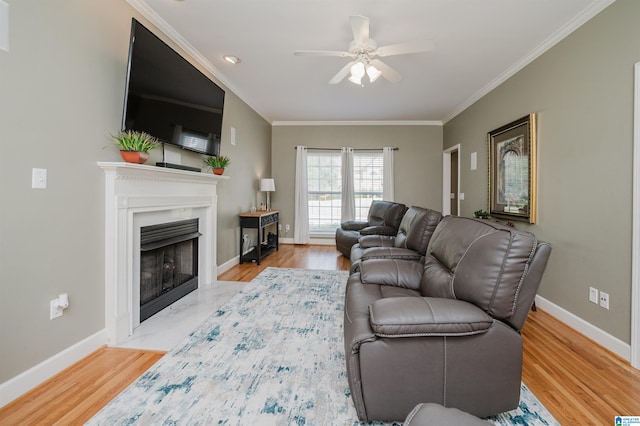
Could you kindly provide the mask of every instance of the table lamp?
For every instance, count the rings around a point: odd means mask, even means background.
[[[268,193],[267,194],[267,202],[266,206],[267,210],[271,211],[270,198],[270,192],[274,192],[275,190],[275,183],[273,178],[264,178],[260,180],[260,191]]]

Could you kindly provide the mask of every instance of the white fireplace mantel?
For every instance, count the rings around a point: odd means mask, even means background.
[[[216,191],[218,182],[229,178],[212,174],[119,162],[97,162],[98,166],[104,170],[105,178],[105,315],[108,343],[116,346],[133,333],[133,329],[139,324],[139,289],[140,227],[150,225],[194,218],[199,218],[199,231],[202,235],[198,241],[198,267],[199,287],[213,286],[217,278],[216,249],[217,196]]]

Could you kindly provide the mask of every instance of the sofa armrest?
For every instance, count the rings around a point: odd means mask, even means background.
[[[359,238],[360,248],[365,249],[375,247],[394,247],[395,237],[384,235],[366,235]]]
[[[393,247],[373,247],[362,251],[361,260],[378,259],[396,259],[401,260],[424,261],[424,257],[419,253],[409,249]]]
[[[362,235],[381,235],[394,236],[398,233],[397,229],[389,226],[385,226],[379,225],[381,226],[368,226],[363,228],[359,230]]]
[[[373,332],[380,337],[450,336],[465,336],[484,333],[490,328],[494,320],[482,310],[473,304],[461,300],[426,297],[397,297],[380,299],[369,305],[370,315],[370,322]]]
[[[424,263],[420,261],[416,261],[399,259],[370,259],[360,262],[360,278],[363,284],[373,284],[393,286],[415,290],[419,290],[424,269]]]
[[[368,222],[360,221],[346,221],[341,223],[341,228],[344,230],[350,230],[359,231],[367,227],[368,226]]]

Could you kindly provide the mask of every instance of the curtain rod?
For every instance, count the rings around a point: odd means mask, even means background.
[[[311,147],[307,147],[307,150],[313,150],[334,151],[340,151],[343,149],[341,148],[325,148]],[[382,148],[361,149],[358,149],[354,148],[353,151],[382,151]],[[399,148],[395,147],[391,150],[395,151],[399,150]],[[294,149],[297,149],[297,146],[295,146]]]

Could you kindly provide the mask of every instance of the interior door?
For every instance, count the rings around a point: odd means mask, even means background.
[[[450,180],[451,184],[450,189],[450,215],[458,215],[458,190],[459,186],[458,181],[458,158],[459,154],[457,150],[451,152],[450,159]]]

